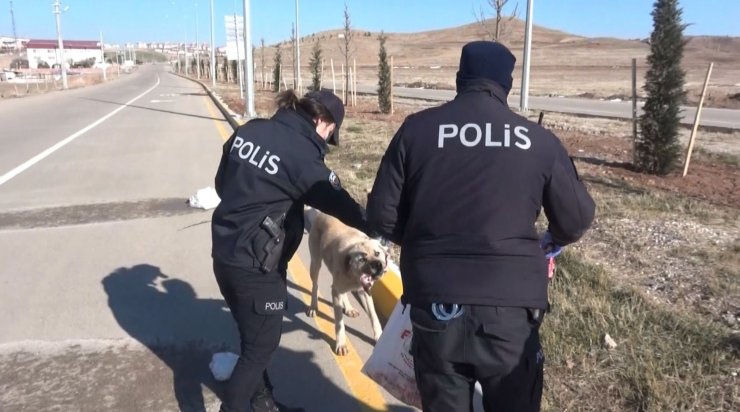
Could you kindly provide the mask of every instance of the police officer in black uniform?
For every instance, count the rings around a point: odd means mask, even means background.
[[[547,307],[547,262],[534,225],[542,207],[549,222],[545,245],[550,251],[577,241],[592,223],[595,206],[561,142],[550,132],[511,111],[507,103],[516,58],[500,43],[478,41],[463,46],[457,78],[457,96],[453,101],[409,116],[393,138],[383,158],[367,206],[369,225],[401,246],[402,300],[408,304],[413,325],[412,353],[424,412],[471,411],[474,382],[482,384],[485,411],[539,411],[543,382],[543,356],[538,331]]]
[[[286,276],[288,262],[299,246],[304,229],[303,205],[307,204],[336,217],[346,224],[366,231],[365,212],[341,186],[339,178],[323,163],[328,143],[338,144],[338,131],[344,116],[344,107],[339,98],[329,91],[312,91],[300,99],[290,90],[278,96],[278,112],[270,119],[255,119],[238,128],[223,147],[223,154],[215,180],[216,190],[221,200],[212,217],[212,252],[214,273],[220,289],[238,326],[241,342],[241,354],[225,390],[221,412],[248,411],[251,402],[252,411],[277,411],[266,369],[271,356],[279,344],[287,299]]]

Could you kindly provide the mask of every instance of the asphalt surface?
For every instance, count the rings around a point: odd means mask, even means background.
[[[591,99],[577,98],[530,96],[528,100],[528,106],[530,110],[547,111],[603,117],[627,119],[632,119],[632,101],[607,101]],[[701,113],[700,125],[732,129],[740,129],[740,110],[712,108],[704,108]],[[438,101],[448,101],[453,99],[456,91],[448,90],[418,89],[395,87],[394,95],[400,97]],[[696,108],[684,106],[682,108],[681,123],[693,125]],[[377,86],[357,85],[358,92],[368,94],[376,94]],[[519,108],[520,97],[516,95],[511,95],[508,100],[509,105],[514,108]],[[638,117],[642,112],[642,103],[638,102]]]
[[[199,189],[211,185],[224,140],[232,130],[198,85],[168,73],[165,66],[141,66],[137,72],[103,85],[0,102],[0,326],[0,411],[42,410],[185,411],[217,410],[221,384],[213,380],[207,367],[213,352],[237,349],[236,328],[213,280],[210,256],[210,211],[191,208],[184,202]],[[333,328],[330,309],[325,304],[317,321],[305,316],[307,254],[304,247],[291,265],[290,296],[281,345],[270,367],[278,398],[288,405],[303,406],[309,411],[409,411],[386,393],[363,379],[359,369],[372,350],[370,323],[365,315],[348,321],[348,332],[354,355],[341,359],[332,354]],[[329,296],[329,275],[323,274],[320,289],[324,297]]]

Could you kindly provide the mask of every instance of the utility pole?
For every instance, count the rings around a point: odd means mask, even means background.
[[[14,39],[14,48],[20,51],[20,47],[19,47],[17,34],[15,21],[14,17],[13,2],[14,1],[10,0],[10,10],[12,26],[13,33]]]
[[[61,25],[60,20],[61,8],[60,0],[54,0],[53,6],[54,10],[53,12],[56,16],[56,24],[58,45],[61,71],[62,75],[62,81],[63,89],[68,89],[67,75],[66,68],[66,64],[64,56],[63,42],[61,34]]]
[[[214,36],[215,38],[214,32],[215,28],[214,27],[214,0],[210,0],[211,29],[210,48],[210,70],[212,82],[212,86],[215,90],[216,85],[215,64],[215,59]]]
[[[195,6],[195,28],[196,26],[195,43],[196,62],[197,68],[197,78],[200,79],[201,77],[200,54],[199,44],[198,21],[198,7],[196,1]]]
[[[185,14],[183,17],[184,25],[183,23],[184,33],[185,42],[184,45],[184,75],[187,76],[189,75],[188,59],[187,52],[187,17]]]
[[[101,61],[103,72],[103,80],[107,82],[107,65],[105,60],[104,47],[102,30],[100,33],[100,37],[101,57]]]
[[[236,66],[236,71],[235,75],[238,77],[238,81],[240,89],[240,98],[244,100],[244,87],[243,82],[244,76],[241,69],[245,66],[240,65],[241,61],[240,57],[238,41],[238,28],[237,15],[234,9],[234,36],[235,40],[237,57]]]
[[[525,113],[528,109],[529,76],[530,66],[531,47],[532,35],[533,0],[528,0],[527,5],[527,14],[525,30],[525,40],[524,51],[523,66],[522,83],[520,93],[520,112]]]
[[[295,32],[296,42],[296,50],[295,63],[296,69],[297,87],[299,95],[302,94],[302,87],[300,67],[300,47],[299,14],[299,0],[295,0],[295,4],[296,22],[295,26],[296,34]]]
[[[246,80],[245,82],[247,91],[246,95],[247,101],[245,107],[245,117],[250,119],[256,117],[254,98],[254,80],[252,48],[251,33],[251,19],[250,0],[244,0],[244,45],[246,55],[244,65],[244,69]]]

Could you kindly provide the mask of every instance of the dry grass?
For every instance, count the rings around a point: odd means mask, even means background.
[[[543,411],[583,410],[614,411],[634,410],[639,411],[711,411],[734,410],[740,403],[737,388],[738,358],[740,354],[738,336],[722,325],[705,319],[679,307],[654,304],[635,288],[620,286],[602,269],[585,263],[573,254],[567,253],[559,259],[559,268],[550,291],[554,309],[543,326],[542,337],[548,359],[546,365],[546,386]],[[612,336],[619,346],[609,350],[602,344],[605,334]]]

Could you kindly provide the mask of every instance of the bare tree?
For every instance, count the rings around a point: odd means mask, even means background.
[[[349,85],[349,65],[350,59],[354,53],[353,35],[352,30],[350,16],[347,5],[345,2],[344,11],[344,25],[343,38],[340,38],[340,50],[345,59],[345,64],[346,72],[345,70],[344,104],[347,105]]]
[[[261,48],[260,52],[261,68],[261,79],[263,84],[262,86],[264,89],[265,79],[265,42],[264,38],[261,38]]]
[[[296,46],[297,42],[296,41],[295,24],[293,23],[291,28],[290,45],[290,49],[291,51],[289,59],[291,66],[293,70],[293,90],[297,89],[297,84],[296,55],[297,51]]]
[[[488,5],[495,13],[495,19],[492,24],[490,19],[486,18],[486,14],[482,5],[478,13],[474,12],[476,19],[484,33],[484,37],[489,40],[499,42],[508,36],[511,30],[510,23],[518,17],[517,8],[518,10],[518,2],[515,6],[511,14],[507,16],[504,13],[504,8],[510,0],[487,0]]]
[[[314,41],[314,45],[309,63],[310,68],[312,75],[312,81],[311,90],[320,90],[322,71],[321,73],[322,59],[322,51],[321,46],[319,40]]]

